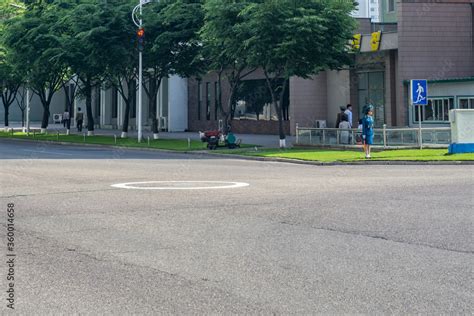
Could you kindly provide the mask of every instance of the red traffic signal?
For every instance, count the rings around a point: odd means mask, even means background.
[[[138,43],[138,49],[140,52],[144,50],[145,34],[145,32],[143,28],[139,28],[137,31]]]

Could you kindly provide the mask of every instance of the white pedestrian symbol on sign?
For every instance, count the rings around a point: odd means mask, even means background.
[[[425,100],[427,98],[423,97],[424,91],[424,89],[420,83],[417,83],[418,87],[416,91],[418,95],[417,96],[416,102],[414,103],[420,103],[420,102]]]

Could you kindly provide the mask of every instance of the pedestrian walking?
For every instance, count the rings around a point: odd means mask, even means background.
[[[78,132],[81,132],[83,127],[83,120],[84,116],[80,107],[77,109],[76,120],[76,124]]]
[[[362,120],[362,135],[364,147],[365,156],[366,160],[371,158],[370,151],[370,147],[373,143],[373,139],[374,135],[373,126],[374,122],[373,117],[373,106],[369,104],[365,107],[364,112],[365,114]]]
[[[359,119],[358,124],[358,126],[356,136],[356,142],[358,145],[363,144],[362,138],[363,124],[362,125],[363,119]]]
[[[69,126],[70,115],[68,111],[66,109],[63,114],[63,118],[62,116],[63,122],[63,126],[65,129],[68,125]]]
[[[347,121],[349,122],[350,128],[352,128],[353,116],[352,109],[352,105],[350,104],[348,104],[345,111],[344,110],[344,114],[346,114],[348,119]]]
[[[343,106],[340,106],[340,111],[337,115],[336,123],[335,128],[339,128],[339,125],[342,120],[342,115],[344,115],[345,109]]]

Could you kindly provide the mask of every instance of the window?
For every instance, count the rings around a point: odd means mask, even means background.
[[[430,98],[428,101],[428,105],[424,106],[421,106],[422,122],[445,122],[449,121],[449,110],[454,109],[454,98]],[[418,106],[414,106],[413,108],[414,112],[415,123],[419,121],[418,114]]]
[[[114,87],[113,86],[111,93],[111,98],[112,114],[112,118],[117,118],[118,106],[118,93],[116,88]]]
[[[201,88],[202,90],[202,85],[200,81],[198,84],[198,98],[197,115],[197,119],[200,120],[201,120],[201,111],[202,97],[202,93]]]
[[[459,98],[459,109],[474,109],[474,96],[472,97],[463,97]]]
[[[387,0],[388,4],[387,2],[387,10],[388,12],[392,12],[395,11],[395,0]]]
[[[206,120],[210,120],[211,118],[211,95],[210,82],[206,83]]]
[[[219,86],[218,82],[215,82],[214,85],[214,98],[215,102],[214,113],[215,120],[218,120],[218,115],[219,99],[218,101],[219,95]]]

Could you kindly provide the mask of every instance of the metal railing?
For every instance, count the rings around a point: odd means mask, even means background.
[[[383,146],[384,148],[393,147],[424,147],[422,146],[446,147],[450,144],[451,136],[451,127],[425,128],[421,128],[422,138],[420,145],[419,128],[387,128],[385,125],[384,128],[374,128],[374,140],[373,145],[378,146]],[[301,145],[328,146],[337,146],[356,145],[361,143],[361,131],[357,129],[321,128],[315,128],[299,127],[297,123],[296,130],[296,144]]]

